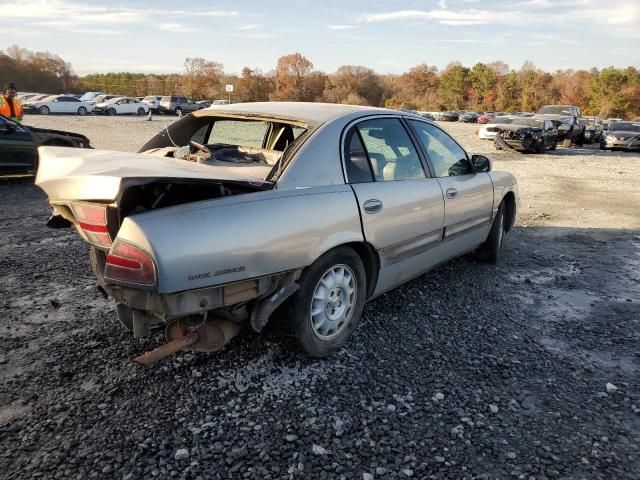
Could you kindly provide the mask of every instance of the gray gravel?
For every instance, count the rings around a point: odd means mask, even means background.
[[[72,230],[50,230],[43,225],[49,213],[41,192],[28,181],[0,181],[0,203],[6,208],[0,226],[0,330],[0,478],[124,479],[307,478],[419,478],[492,479],[496,478],[635,479],[640,478],[640,216],[637,200],[640,156],[632,154],[560,151],[555,155],[522,156],[509,152],[494,155],[496,166],[515,172],[522,186],[521,216],[497,267],[476,263],[471,257],[455,260],[367,304],[362,321],[347,348],[327,360],[306,359],[274,324],[262,336],[246,331],[219,354],[183,353],[148,369],[132,365],[131,358],[161,343],[159,338],[136,341],[119,327],[112,304],[98,295],[88,261],[88,248]],[[34,122],[59,122],[56,126],[88,133],[97,147],[135,149],[162,124],[133,118],[35,117]],[[475,139],[469,125],[445,124],[469,149],[492,152],[492,145]]]

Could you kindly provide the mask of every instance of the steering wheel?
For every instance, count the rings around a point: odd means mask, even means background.
[[[206,154],[210,154],[211,153],[209,149],[204,145],[196,142],[194,141],[190,141],[190,144],[198,150],[201,151]]]

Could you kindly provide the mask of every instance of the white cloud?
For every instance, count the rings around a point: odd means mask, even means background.
[[[248,25],[243,25],[238,28],[240,30],[254,30],[261,27],[263,25],[257,24],[246,24]]]
[[[327,25],[327,28],[331,30],[347,30],[357,28],[353,25]]]
[[[398,20],[431,20],[446,25],[475,25],[500,22],[506,23],[517,20],[512,12],[496,12],[485,10],[470,9],[457,11],[447,10],[433,10],[429,11],[417,10],[404,10],[384,13],[364,15],[363,20],[367,22],[380,22]]]
[[[165,31],[177,33],[193,32],[195,29],[179,23],[162,23],[158,25],[158,29]]]
[[[213,17],[227,17],[237,15],[236,11],[217,10],[209,11],[171,10],[150,8],[146,9],[140,8],[95,6],[87,3],[80,3],[63,0],[18,0],[8,3],[2,3],[0,16],[5,20],[12,19],[24,22],[35,21],[68,19],[62,21],[69,25],[87,24],[85,25],[102,24],[148,23],[150,17],[159,20],[170,18],[182,18],[208,16]]]

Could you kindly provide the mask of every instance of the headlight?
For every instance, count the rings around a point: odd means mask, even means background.
[[[605,140],[608,141],[615,141],[615,136],[611,135],[606,135]]]

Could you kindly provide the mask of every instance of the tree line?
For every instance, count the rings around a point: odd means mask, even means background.
[[[86,91],[99,91],[132,96],[182,94],[198,99],[226,98],[225,84],[234,84],[233,101],[237,102],[286,100],[353,104],[426,111],[458,110],[465,109],[480,111],[533,111],[545,104],[576,104],[588,115],[631,118],[640,117],[640,71],[634,67],[581,70],[559,70],[552,73],[543,71],[527,61],[517,71],[501,61],[474,64],[471,68],[454,61],[441,70],[424,62],[399,75],[379,74],[370,68],[358,65],[345,65],[328,74],[314,69],[313,63],[299,52],[280,57],[273,71],[264,72],[256,68],[244,67],[239,75],[231,75],[224,72],[223,64],[197,57],[185,59],[184,73],[159,75],[124,72],[81,76],[73,75],[71,65],[56,55],[45,52],[32,52],[13,45],[0,54],[0,82],[14,81],[22,91],[30,91],[79,93]]]

